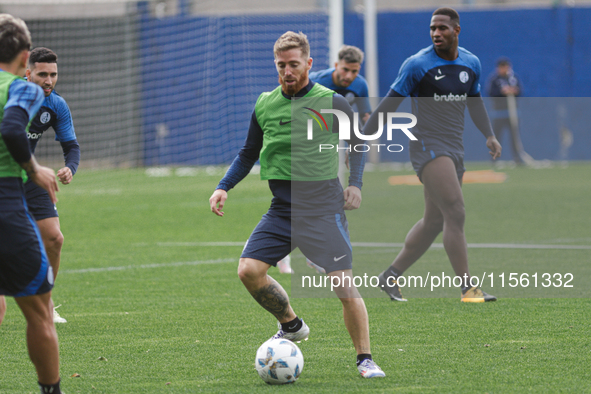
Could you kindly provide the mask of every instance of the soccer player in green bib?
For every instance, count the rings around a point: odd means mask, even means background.
[[[221,217],[229,191],[249,173],[256,161],[260,160],[262,180],[267,180],[274,197],[268,210],[250,236],[239,260],[238,275],[254,299],[278,320],[280,329],[272,338],[283,338],[298,342],[308,339],[310,328],[293,311],[287,294],[280,284],[267,274],[268,269],[297,247],[307,257],[323,268],[331,278],[351,278],[343,281],[333,289],[342,302],[345,324],[356,350],[358,371],[363,378],[384,377],[384,373],[371,358],[368,317],[364,302],[356,288],[352,284],[352,253],[345,211],[360,207],[364,154],[351,148],[349,185],[344,191],[337,177],[338,161],[339,123],[329,114],[318,110],[339,111],[353,120],[353,112],[346,99],[333,91],[309,80],[308,74],[313,64],[307,37],[302,33],[286,32],[274,44],[274,56],[280,84],[275,90],[261,94],[256,103],[245,144],[210,198],[210,206],[213,213]],[[350,130],[349,148],[364,143]]]
[[[39,86],[26,82],[21,76],[25,73],[32,39],[26,25],[22,20],[7,14],[0,14],[0,294],[14,297],[27,322],[27,344],[30,357],[36,369],[39,386],[42,393],[60,394],[59,359],[58,340],[53,321],[53,311],[51,299],[51,290],[53,286],[53,275],[38,228],[27,208],[23,182],[27,177],[47,191],[50,199],[54,204],[57,200],[55,194],[58,189],[55,174],[51,169],[38,165],[30,150],[27,134],[28,126],[43,102],[43,92]],[[5,310],[4,297],[0,298],[0,323]]]

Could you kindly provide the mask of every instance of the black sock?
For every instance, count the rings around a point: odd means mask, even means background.
[[[60,380],[58,380],[58,382],[52,385],[45,385],[38,382],[40,389],[40,393],[43,394],[61,394],[60,385]]]
[[[464,294],[473,287],[469,285],[465,287],[462,287],[462,294]]]
[[[393,267],[391,266],[384,271],[384,275],[387,279],[389,277],[393,277],[396,279],[403,274],[400,272]]]
[[[372,358],[371,354],[358,354],[357,356],[357,360],[356,365],[359,366],[363,361],[367,359],[372,360]]]
[[[296,332],[300,330],[302,328],[303,324],[302,320],[296,316],[296,318],[286,323],[281,323],[281,327],[284,332]]]

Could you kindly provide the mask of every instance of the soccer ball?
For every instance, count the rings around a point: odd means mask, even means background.
[[[302,372],[304,364],[304,359],[301,351],[294,343],[286,339],[272,339],[262,344],[256,354],[255,363],[256,369],[259,375],[266,383],[274,385],[292,383],[296,381]]]

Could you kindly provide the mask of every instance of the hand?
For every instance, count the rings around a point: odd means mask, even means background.
[[[516,96],[519,92],[519,88],[516,86],[505,86],[501,88],[501,93],[506,96],[511,95]]]
[[[38,165],[37,165],[34,171],[29,172],[28,175],[33,182],[47,191],[51,200],[53,204],[56,204],[58,200],[55,193],[59,191],[59,188],[57,182],[54,171],[52,169]]]
[[[344,207],[345,210],[353,210],[359,208],[362,200],[361,191],[358,187],[354,186],[348,186],[344,191],[344,198],[345,202]]]
[[[496,138],[496,137],[492,136],[487,138],[486,146],[490,149],[489,153],[492,157],[493,160],[495,160],[501,156],[502,147]]]
[[[73,179],[73,175],[71,170],[69,167],[65,167],[59,170],[58,169],[57,175],[61,183],[65,185],[70,183]]]
[[[227,192],[222,189],[216,189],[212,195],[209,200],[210,206],[211,211],[215,214],[220,217],[224,215],[224,212],[220,210],[223,209],[224,204],[227,199]]]

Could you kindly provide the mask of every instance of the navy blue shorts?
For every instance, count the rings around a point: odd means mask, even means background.
[[[58,212],[56,207],[51,201],[48,193],[42,188],[31,182],[27,182],[25,185],[25,192],[27,204],[29,211],[37,221],[48,218],[58,217]]]
[[[322,267],[329,273],[338,270],[352,269],[352,250],[349,238],[348,224],[344,211],[332,215],[291,217],[277,215],[268,211],[253,231],[246,244],[241,256],[243,258],[257,259],[273,266],[297,247],[305,256],[316,264]]]
[[[445,151],[437,151],[429,150],[425,151],[419,150],[410,150],[410,157],[413,167],[422,183],[422,172],[426,164],[438,157],[442,156],[446,156],[451,158],[455,165],[457,176],[460,181],[461,181],[466,170],[464,166],[463,154]]]
[[[3,189],[0,193],[0,295],[7,295],[15,297],[20,297],[47,293],[53,288],[53,273],[47,257],[41,236],[34,219],[27,209],[21,180],[17,178],[12,178],[16,181],[21,182],[20,190],[13,188],[6,188],[6,180],[11,178],[2,178],[0,185]]]

